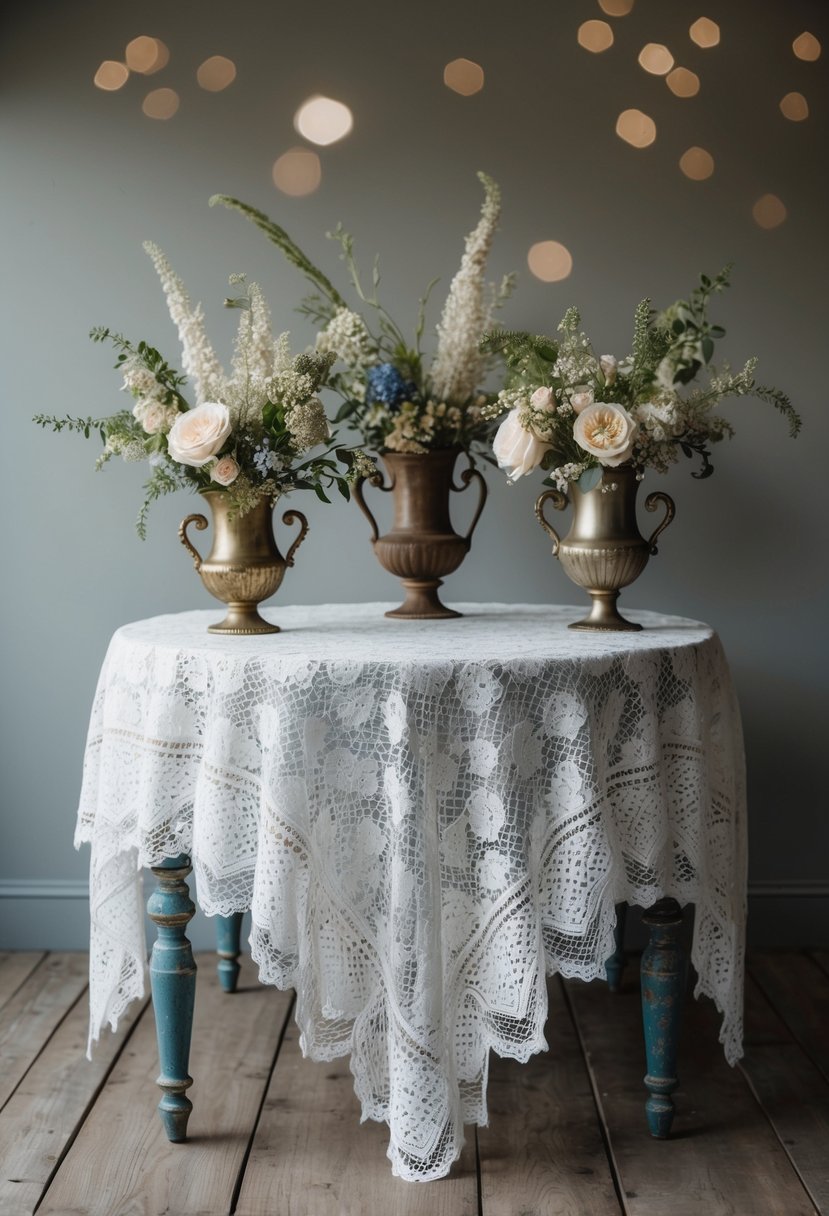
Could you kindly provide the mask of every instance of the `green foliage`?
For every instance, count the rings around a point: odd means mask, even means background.
[[[180,489],[190,484],[185,476],[176,472],[169,466],[159,465],[154,467],[151,476],[144,486],[144,498],[136,520],[136,530],[140,539],[145,540],[147,533],[147,516],[152,503],[164,496]]]
[[[49,428],[56,433],[66,430],[70,432],[82,433],[87,440],[94,431],[98,433],[102,443],[106,440],[106,426],[110,419],[78,418],[67,415],[62,418],[43,414],[35,414],[31,420],[43,428]]]

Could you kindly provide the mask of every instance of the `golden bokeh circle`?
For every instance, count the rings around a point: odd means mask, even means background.
[[[706,17],[700,17],[690,26],[689,33],[691,40],[699,47],[706,49],[719,45],[720,40],[720,28],[717,23]]]
[[[470,96],[482,90],[484,83],[484,70],[478,63],[462,57],[445,64],[443,76],[444,84],[453,91],[463,96]]]
[[[118,61],[106,60],[101,63],[93,78],[95,86],[105,91],[115,91],[121,88],[126,82],[129,76],[129,70],[125,64]]]
[[[656,126],[654,120],[640,110],[633,108],[624,111],[619,115],[616,125],[616,132],[619,137],[632,146],[638,148],[645,148],[654,142],[656,138]]]
[[[572,271],[573,261],[572,256],[567,248],[559,242],[552,240],[545,240],[534,244],[528,252],[527,259],[528,267],[534,276],[544,282],[553,282],[560,281],[568,277]]]
[[[579,28],[577,34],[577,41],[582,48],[595,53],[600,53],[610,48],[614,41],[613,31],[609,24],[601,20],[587,20]]]
[[[272,173],[274,184],[283,193],[296,198],[312,194],[321,184],[321,164],[319,156],[311,149],[295,147],[282,154],[274,163]]]
[[[677,97],[688,98],[698,95],[700,88],[700,80],[698,75],[692,71],[683,67],[675,67],[665,78],[667,86]]]
[[[779,197],[771,193],[767,193],[760,197],[754,204],[752,210],[753,217],[758,226],[764,229],[773,229],[782,224],[787,218],[787,208]]]
[[[147,117],[159,120],[166,120],[172,117],[178,110],[180,103],[179,97],[175,90],[166,87],[153,90],[146,95],[142,104],[142,110]]]
[[[710,178],[714,171],[714,160],[711,154],[704,148],[697,146],[692,146],[685,151],[680,158],[679,165],[683,174],[691,180],[700,181]]]
[[[216,55],[210,57],[201,63],[196,73],[197,81],[201,88],[207,91],[216,92],[224,90],[236,79],[237,71],[234,61],[224,56]]]
[[[796,57],[804,61],[811,62],[816,60],[820,57],[822,50],[821,42],[809,31],[805,31],[793,41],[792,48]]]

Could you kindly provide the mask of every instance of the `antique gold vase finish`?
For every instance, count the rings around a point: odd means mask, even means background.
[[[661,502],[666,510],[665,517],[646,541],[639,532],[636,517],[636,500],[638,483],[633,465],[623,465],[616,468],[604,468],[601,483],[585,494],[573,483],[567,495],[556,489],[550,489],[541,494],[535,503],[535,512],[540,524],[553,540],[553,552],[572,581],[589,592],[593,606],[587,617],[569,626],[574,629],[591,630],[638,630],[642,627],[621,617],[616,605],[621,588],[633,583],[643,571],[650,557],[657,553],[656,539],[674,518],[675,506],[672,499],[663,492],[652,492],[645,500],[645,509],[653,512]],[[573,521],[569,532],[563,540],[544,516],[544,505],[549,499],[558,511],[573,503]]]
[[[363,481],[355,486],[354,497],[371,525],[373,547],[383,567],[401,579],[406,592],[403,604],[385,615],[396,619],[447,619],[462,615],[440,603],[438,592],[443,578],[458,567],[469,550],[473,533],[486,500],[487,486],[479,471],[470,466],[461,475],[461,486],[454,483],[453,470],[461,448],[453,447],[420,454],[384,452],[382,457],[388,471],[389,483],[378,488],[393,494],[394,516],[391,530],[380,537],[378,525],[363,496]],[[479,498],[475,513],[466,535],[459,536],[452,527],[449,506],[450,492],[463,492],[473,480],[478,482]]]
[[[208,490],[201,492],[211,510],[214,530],[212,547],[208,556],[203,559],[187,535],[187,527],[193,523],[198,530],[207,529],[208,521],[203,514],[190,514],[182,522],[178,531],[181,541],[191,554],[206,590],[228,606],[227,616],[221,623],[209,626],[208,631],[213,633],[247,635],[279,632],[279,626],[265,621],[258,612],[258,604],[273,595],[282,583],[286,567],[293,566],[295,553],[308,531],[307,518],[299,511],[287,511],[281,516],[285,525],[300,522],[300,532],[291,545],[286,556],[282,556],[276,544],[273,527],[273,507],[269,499],[261,499],[253,509],[243,514],[233,510],[231,497],[226,491]]]

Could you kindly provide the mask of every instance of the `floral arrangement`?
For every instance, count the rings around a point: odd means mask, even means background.
[[[701,274],[699,286],[690,295],[657,314],[647,298],[636,309],[632,352],[622,361],[611,355],[597,356],[581,327],[578,309],[569,308],[559,326],[557,339],[499,330],[484,336],[484,350],[502,355],[507,367],[507,387],[481,412],[490,419],[507,412],[492,445],[498,463],[513,481],[540,466],[548,475],[544,483],[564,491],[574,481],[584,493],[602,482],[602,470],[630,462],[641,481],[646,467],[663,473],[682,456],[700,458],[701,466],[692,476],[703,479],[713,472],[709,445],[733,434],[733,426],[715,410],[725,398],[751,395],[773,404],[787,419],[792,437],[800,430],[800,419],[786,394],[755,381],[756,358],[750,358],[740,372],[712,369],[707,384],[683,392],[711,362],[716,340],[725,336],[723,327],[709,323],[709,300],[729,285],[730,266],[713,278]]]
[[[337,445],[318,394],[327,381],[335,355],[324,351],[291,355],[288,333],[273,336],[268,305],[258,285],[234,274],[229,281],[243,292],[224,303],[241,311],[230,376],[223,369],[206,336],[201,305],[193,308],[183,284],[158,246],[148,241],[144,246],[159,275],[170,314],[180,338],[185,376],[171,367],[158,351],[143,341],[136,344],[102,326],[90,331],[95,342],[110,341],[118,353],[115,366],[123,376],[122,389],[135,398],[134,406],[99,419],[36,415],[34,421],[47,428],[99,435],[105,447],[95,466],[100,470],[115,455],[128,462],[148,460],[151,471],[137,523],[138,536],[146,537],[146,516],[152,502],[175,489],[226,490],[240,515],[249,511],[264,497],[274,502],[293,489],[311,489],[327,503],[326,489],[335,486],[348,499],[353,480],[377,473],[374,464],[361,450]],[[192,406],[182,393],[189,378],[196,404]]]
[[[491,426],[482,409],[488,398],[480,391],[494,360],[480,344],[495,312],[512,291],[513,276],[506,275],[499,286],[485,282],[486,264],[500,216],[500,192],[494,180],[479,172],[485,195],[478,224],[466,239],[461,266],[452,281],[437,329],[437,350],[427,370],[421,348],[426,307],[435,279],[420,300],[413,345],[378,300],[379,270],[375,259],[370,292],[364,287],[355,258],[353,237],[340,226],[327,235],[339,243],[355,292],[371,317],[370,321],[352,308],[329,280],[296,245],[287,233],[261,212],[233,198],[217,194],[211,201],[237,210],[257,224],[312,283],[315,292],[304,299],[300,311],[322,327],[316,339],[316,350],[336,361],[327,383],[343,400],[335,421],[349,421],[370,449],[423,454],[433,449],[455,447],[487,451]]]

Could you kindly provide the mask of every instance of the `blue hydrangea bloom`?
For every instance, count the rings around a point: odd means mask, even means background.
[[[412,382],[405,381],[395,366],[390,363],[382,363],[368,370],[366,377],[366,401],[371,402],[380,402],[392,409],[396,408],[404,401],[413,399],[416,389]]]

